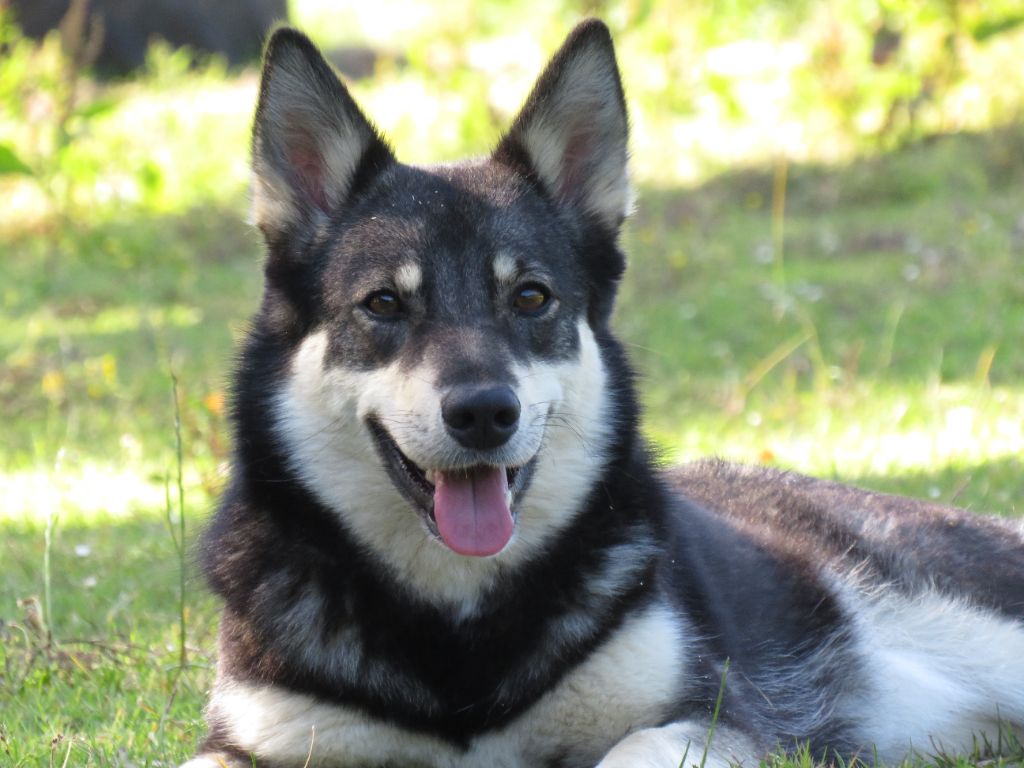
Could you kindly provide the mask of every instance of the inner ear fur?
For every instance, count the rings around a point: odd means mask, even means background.
[[[360,110],[345,87],[313,43],[294,29],[282,28],[274,33],[267,44],[253,134],[252,159],[252,220],[270,240],[332,211],[346,202],[361,171],[369,159],[376,168],[394,160],[390,150]]]
[[[611,36],[606,26],[598,20],[587,20],[576,27],[542,73],[519,114],[493,154],[495,160],[518,167],[533,178],[555,202],[586,222],[593,222],[616,232],[631,207],[632,195],[628,178],[628,118]]]

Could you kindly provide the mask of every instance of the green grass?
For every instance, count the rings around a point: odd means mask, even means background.
[[[773,172],[733,174],[688,192],[647,190],[627,238],[633,259],[617,321],[644,373],[650,435],[674,457],[719,453],[748,461],[769,461],[885,488],[1008,513],[1019,511],[1019,459],[1024,443],[1023,336],[1024,332],[1024,235],[1017,200],[1023,175],[1019,161],[993,161],[1022,140],[1019,130],[983,136],[946,137],[898,154],[840,168],[798,167],[789,170],[782,260],[778,258],[772,219]],[[906,178],[911,172],[918,177],[911,192]],[[964,184],[967,174],[985,181]]]
[[[189,607],[190,667],[179,672],[175,615],[178,564],[163,521],[139,516],[129,521],[98,518],[62,520],[54,547],[54,575],[53,630],[60,644],[50,649],[26,618],[31,609],[16,606],[13,595],[41,594],[42,535],[37,527],[5,525],[3,611],[5,623],[0,629],[0,764],[14,766],[59,765],[70,748],[72,766],[168,765],[190,753],[203,733],[199,718],[210,679],[214,638],[213,602],[194,585]]]
[[[217,607],[186,557],[187,664],[182,668],[179,644],[181,562],[166,517],[166,483],[177,514],[175,420],[171,374],[180,382],[186,529],[191,543],[222,486],[229,449],[223,399],[235,344],[259,296],[261,244],[245,223],[246,134],[256,85],[252,71],[229,76],[216,67],[193,77],[173,55],[157,53],[146,79],[103,87],[85,102],[108,106],[68,123],[75,139],[63,149],[52,144],[52,113],[33,122],[0,109],[0,135],[15,142],[37,179],[0,177],[0,406],[4,415],[0,485],[0,765],[164,766],[186,758],[202,735],[201,711],[212,674]],[[840,165],[801,164],[784,168],[751,160],[747,168],[687,182],[660,166],[650,139],[672,133],[642,93],[637,122],[640,207],[624,235],[631,262],[615,321],[641,371],[647,432],[669,461],[718,454],[1006,514],[1024,513],[1024,217],[1024,128],[938,138]],[[486,151],[501,118],[463,104],[481,98],[486,78],[460,64],[436,74],[424,63],[357,87],[371,111],[414,97],[423,103],[443,97],[441,80],[457,70],[462,90],[431,123],[454,119],[459,129],[424,143],[430,125],[386,124],[401,153],[423,159]],[[10,77],[15,55],[0,64],[0,106]],[[626,75],[641,40],[628,36],[623,46]],[[936,766],[988,764],[977,759],[934,758]],[[42,615],[48,555],[51,611]],[[48,517],[54,522],[50,550],[44,545]]]

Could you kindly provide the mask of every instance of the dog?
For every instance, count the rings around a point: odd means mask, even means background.
[[[642,439],[633,372],[608,323],[625,262],[617,237],[633,202],[627,174],[627,112],[612,40],[601,21],[578,25],[547,66],[511,127],[486,159],[426,167],[400,164],[312,43],[298,31],[280,28],[267,43],[253,137],[253,217],[266,242],[265,290],[240,354],[233,389],[234,458],[229,485],[200,545],[204,573],[223,603],[216,677],[206,712],[208,735],[187,768],[260,767],[603,768],[754,765],[768,753],[808,749],[815,759],[898,761],[918,751],[965,751],[1024,724],[1024,528],[1018,523],[776,471],[709,460],[662,472]]]

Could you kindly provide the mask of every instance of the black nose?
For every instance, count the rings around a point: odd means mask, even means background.
[[[499,447],[508,441],[517,430],[521,407],[518,398],[509,386],[459,386],[451,390],[442,400],[442,416],[449,434],[465,447],[482,450]]]

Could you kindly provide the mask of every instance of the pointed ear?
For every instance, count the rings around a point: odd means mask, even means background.
[[[266,47],[258,105],[254,124],[252,153],[253,185],[252,219],[271,242],[298,225],[310,222],[344,204],[363,175],[379,170],[394,160],[391,152],[361,112],[341,82],[308,37],[284,27],[273,34]]]
[[[576,27],[544,71],[510,130],[492,155],[495,160],[518,168],[535,178],[551,197],[581,218],[616,231],[629,211],[632,196],[627,174],[628,117],[610,33],[602,22],[591,18]]]

